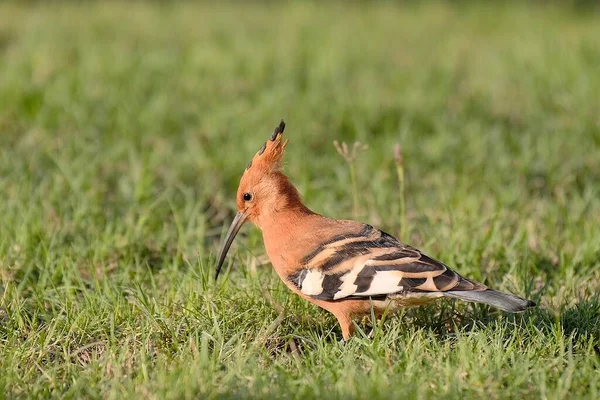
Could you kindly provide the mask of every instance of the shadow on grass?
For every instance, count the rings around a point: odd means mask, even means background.
[[[503,322],[510,322],[511,329],[506,330],[506,335],[512,335],[515,330],[522,331],[525,339],[536,332],[545,335],[561,334],[566,338],[572,337],[574,341],[587,340],[592,340],[596,353],[600,354],[600,296],[596,294],[590,298],[582,299],[573,305],[566,307],[558,314],[540,306],[522,314],[511,314],[502,312],[483,305],[473,304],[462,308],[458,311],[452,303],[440,305],[432,305],[408,311],[403,318],[409,320],[411,324],[421,327],[433,333],[440,338],[446,338],[459,332],[464,333],[481,329],[492,328]]]
[[[592,298],[580,301],[573,306],[566,309],[560,314],[560,325],[565,336],[572,336],[576,339],[592,338],[593,344],[596,354],[600,355],[600,297],[596,293]]]
[[[392,331],[392,326],[401,323],[408,329],[419,328],[431,333],[441,341],[451,339],[459,333],[463,334],[488,329],[492,330],[503,327],[504,335],[511,336],[518,331],[524,341],[539,335],[546,336],[561,335],[576,342],[592,340],[596,353],[600,355],[600,298],[597,294],[592,297],[581,300],[558,313],[539,306],[523,314],[512,314],[499,311],[484,305],[476,304],[466,304],[450,301],[440,302],[408,310],[403,314],[388,316],[382,321],[373,321],[367,318],[357,324],[357,335],[361,336],[370,337],[375,325],[375,330],[382,329],[383,336],[388,331]],[[332,342],[341,340],[341,332],[337,323],[323,339]],[[286,340],[277,339],[279,350],[290,351],[286,346]],[[301,348],[310,347],[310,343],[295,343]],[[311,328],[305,329],[316,329],[313,323]]]

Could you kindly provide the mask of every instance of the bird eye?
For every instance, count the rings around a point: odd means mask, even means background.
[[[252,200],[252,195],[249,193],[244,193],[243,195],[243,199],[244,201],[248,201]]]

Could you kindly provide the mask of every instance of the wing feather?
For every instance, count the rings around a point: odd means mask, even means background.
[[[426,293],[463,290],[486,290],[485,286],[462,277],[442,263],[399,241],[386,233],[365,224],[361,232],[345,235],[340,235],[327,240],[303,259],[303,268],[288,278],[305,294],[321,300],[338,300],[352,298],[363,298],[414,293]]]

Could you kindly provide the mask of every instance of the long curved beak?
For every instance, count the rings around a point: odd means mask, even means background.
[[[246,212],[238,212],[233,220],[231,225],[227,233],[219,254],[217,268],[215,276],[215,280],[217,280],[225,258],[230,247],[236,235],[246,220],[248,215]]]

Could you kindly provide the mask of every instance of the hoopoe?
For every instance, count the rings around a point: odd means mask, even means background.
[[[310,302],[332,313],[338,319],[345,341],[351,336],[354,330],[353,319],[370,314],[372,309],[379,317],[386,311],[425,304],[441,297],[447,297],[487,304],[509,312],[522,312],[536,303],[509,293],[502,293],[488,288],[482,284],[463,277],[442,263],[405,244],[388,234],[369,225],[349,220],[332,219],[313,212],[304,205],[298,192],[281,169],[281,162],[287,142],[281,141],[285,125],[283,119],[271,136],[255,155],[246,168],[240,182],[236,199],[238,211],[227,233],[219,255],[216,274],[217,279],[227,253],[239,229],[248,219],[261,229],[267,254],[276,272],[288,288]]]

